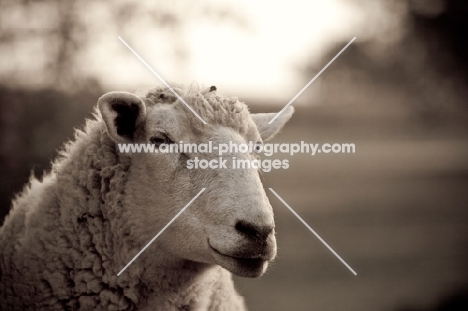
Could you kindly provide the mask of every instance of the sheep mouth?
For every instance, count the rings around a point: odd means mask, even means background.
[[[236,275],[244,277],[250,277],[252,278],[261,276],[265,272],[268,265],[268,261],[265,257],[260,255],[248,256],[237,256],[229,255],[222,253],[210,245],[209,245],[213,253],[214,258],[218,264],[231,272]]]

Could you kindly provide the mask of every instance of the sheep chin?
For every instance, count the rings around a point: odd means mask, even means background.
[[[254,278],[261,277],[267,270],[269,261],[262,257],[245,258],[229,256],[222,253],[211,247],[213,257],[216,263],[227,270],[236,275],[241,277]]]

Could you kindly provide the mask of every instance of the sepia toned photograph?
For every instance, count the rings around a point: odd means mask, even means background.
[[[0,310],[4,310],[281,311],[455,311],[468,310],[468,76],[468,2],[461,0],[404,0],[178,1],[0,0]]]

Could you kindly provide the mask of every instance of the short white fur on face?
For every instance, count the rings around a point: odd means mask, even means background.
[[[129,174],[126,190],[125,206],[133,211],[131,222],[140,224],[132,233],[143,243],[151,239],[154,234],[149,228],[163,226],[173,214],[189,201],[203,188],[207,189],[202,196],[195,201],[190,208],[175,221],[158,240],[159,252],[163,251],[167,256],[222,266],[236,275],[247,277],[258,277],[264,273],[270,261],[276,256],[276,246],[273,211],[264,190],[257,171],[250,169],[187,169],[186,160],[195,157],[208,159],[217,158],[217,154],[150,153],[132,154],[132,169]],[[184,92],[180,89],[184,98],[209,123],[205,126],[175,99],[170,99],[164,89],[159,89],[143,97],[121,92],[109,93],[100,98],[98,105],[110,136],[115,142],[151,143],[154,137],[170,142],[201,143],[212,141],[214,145],[230,142],[241,143],[270,140],[292,116],[293,108],[288,108],[270,126],[268,122],[277,114],[273,113],[250,114],[246,106],[235,99],[222,97],[211,91],[205,94]],[[254,159],[254,155],[238,153],[227,156],[241,159]]]

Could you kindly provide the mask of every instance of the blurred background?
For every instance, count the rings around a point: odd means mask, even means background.
[[[296,155],[289,157],[290,169],[264,173],[265,186],[274,188],[359,274],[353,275],[273,196],[269,194],[276,215],[279,255],[266,275],[258,280],[235,278],[239,292],[245,296],[250,310],[468,310],[468,95],[468,1],[453,0],[203,1],[118,1],[0,0],[0,224],[11,207],[11,200],[33,174],[40,177],[65,141],[72,138],[73,128],[82,126],[100,95],[111,90],[133,91],[161,84],[116,37],[121,36],[167,81],[216,85],[221,93],[239,98],[249,104],[253,112],[277,112],[355,36],[357,40],[294,102],[296,113],[275,142],[355,143],[356,154]]]

